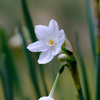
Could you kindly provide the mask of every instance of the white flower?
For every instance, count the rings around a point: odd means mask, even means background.
[[[48,96],[43,96],[45,97],[42,97],[38,100],[54,100],[54,99]]]
[[[37,37],[39,41],[33,43],[27,46],[29,47],[27,47],[30,51],[35,52],[42,52],[40,55],[39,60],[38,58],[38,63],[41,64],[45,64],[51,61],[54,57],[55,56],[61,52],[61,47],[65,40],[65,34],[63,30],[59,30],[59,27],[57,23],[54,19],[52,19],[49,24],[49,26],[39,25],[35,26],[35,32]]]

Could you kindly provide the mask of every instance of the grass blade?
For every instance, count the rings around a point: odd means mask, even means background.
[[[17,24],[19,32],[20,33],[23,40],[23,43],[24,51],[26,55],[27,60],[29,67],[30,74],[34,87],[35,88],[37,97],[40,98],[41,96],[41,94],[39,88],[38,80],[36,79],[38,79],[36,73],[36,69],[34,63],[35,63],[33,59],[32,61],[32,57],[29,51],[28,51],[26,42],[20,25],[19,23]]]
[[[100,100],[100,32],[98,32],[97,39],[97,50],[96,63],[96,69],[97,67],[96,71],[97,69],[96,76],[96,100]]]
[[[26,0],[21,0],[22,7],[25,21],[27,26],[29,30],[30,35],[32,42],[35,42],[37,40],[34,30],[34,24],[33,26],[32,21],[27,7]],[[44,76],[43,69],[44,71],[43,66],[44,65],[39,65],[40,73],[42,79],[43,87],[44,85],[45,94],[48,95],[47,87],[46,86]],[[38,59],[39,55],[39,53],[36,53],[36,59]]]
[[[88,24],[90,33],[90,37],[92,49],[94,61],[95,61],[96,55],[96,44],[95,33],[95,29],[93,21],[91,12],[90,7],[89,0],[86,0],[86,11]]]
[[[0,62],[1,60],[0,65],[1,63],[0,68],[1,80],[2,80],[4,92],[5,96],[5,100],[14,100],[13,97],[13,88],[12,79],[11,79],[9,71],[8,72],[7,58],[5,54],[2,54],[1,57]]]
[[[100,54],[97,55],[96,64],[97,71],[96,76],[96,100],[100,100]]]
[[[11,52],[10,48],[9,48],[7,43],[8,43],[6,38],[4,30],[1,28],[0,29],[0,36],[1,40],[0,38],[1,42],[1,47],[2,45],[1,49],[2,51],[1,52],[5,53],[7,61],[6,62],[8,67],[8,71],[9,71],[12,82],[15,84],[16,88],[16,89],[18,93],[21,97],[22,99],[23,97],[20,84],[20,80],[17,72],[16,69],[13,58]]]
[[[34,32],[34,28],[32,22],[28,9],[26,4],[26,0],[21,0],[22,7],[23,11],[26,24],[29,30],[32,42],[35,42],[37,39]]]
[[[78,55],[80,62],[81,67],[80,65],[81,69],[81,71],[83,79],[83,83],[85,92],[86,100],[91,100],[90,97],[89,89],[86,75],[85,66],[82,55],[80,47],[80,44],[78,43],[80,43],[78,34],[76,34],[76,41],[77,47]]]

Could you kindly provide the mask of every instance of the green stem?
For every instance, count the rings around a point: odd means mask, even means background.
[[[52,88],[50,92],[49,97],[52,97],[53,99],[54,94],[58,81],[60,77],[60,76],[64,70],[64,67],[68,65],[66,64],[62,65],[61,66],[55,80]]]
[[[50,92],[49,96],[53,98],[54,94],[58,81],[60,77],[60,73],[58,73],[55,80],[52,88]]]

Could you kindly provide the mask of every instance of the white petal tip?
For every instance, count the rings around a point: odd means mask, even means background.
[[[49,62],[45,62],[38,60],[39,65],[40,64],[45,64]]]
[[[28,44],[27,48],[29,51],[34,52],[32,49],[33,48],[29,45]]]
[[[52,21],[51,19],[49,23],[55,23],[53,22],[57,23],[56,22],[53,18]]]
[[[55,100],[53,98],[48,96],[49,97],[45,96],[43,97],[42,97],[39,99],[37,100]]]
[[[30,50],[30,48],[31,47],[27,46],[27,49]]]
[[[51,21],[55,21],[53,18]]]

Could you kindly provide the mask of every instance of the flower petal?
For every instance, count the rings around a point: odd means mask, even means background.
[[[57,22],[53,19],[49,22],[49,27],[50,31],[55,32],[59,31],[59,27]]]
[[[58,34],[59,34],[56,41],[57,44],[62,45],[64,42],[66,37],[65,34],[64,30],[62,30],[64,29],[60,30]]]
[[[50,48],[43,43],[45,42],[40,41],[36,41],[38,42],[35,42],[27,46],[27,49],[33,52],[36,52],[45,51],[49,49]]]
[[[44,40],[49,34],[50,33],[48,27],[43,25],[36,25],[35,27],[35,31],[36,35],[39,40]]]
[[[54,55],[54,56],[60,53],[61,51],[61,45],[55,45],[52,49],[52,55]]]
[[[53,98],[44,96],[45,97],[42,97],[38,100],[55,100]]]
[[[56,55],[60,53],[61,51],[61,47],[65,40],[65,34],[63,30],[60,30],[56,39],[56,44],[52,49],[52,55]]]
[[[51,61],[54,57],[55,56],[51,54],[51,50],[47,50],[49,51],[42,52],[39,57],[38,62],[40,64],[45,64]]]

